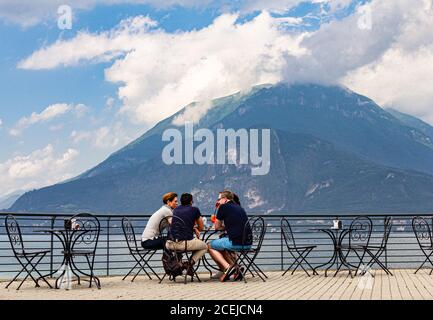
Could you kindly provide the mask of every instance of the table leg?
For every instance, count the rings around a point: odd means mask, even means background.
[[[337,250],[334,246],[334,250],[333,255],[329,263],[330,263],[328,267],[325,271],[325,277],[327,277],[327,274],[328,272],[334,264],[337,264],[337,268],[338,266],[338,258],[336,250]]]
[[[317,271],[316,270],[329,264],[328,268],[325,269],[325,277],[327,277],[327,274],[328,272],[331,268],[337,261],[338,257],[337,256],[337,248],[338,250],[337,244],[337,240],[335,235],[331,232],[327,230],[320,230],[325,233],[331,238],[333,246],[333,254],[330,260],[329,261],[314,268],[313,270],[317,275]]]
[[[91,286],[91,284],[94,280],[98,288],[100,288],[100,282],[99,278],[95,275],[94,275],[92,270],[91,273],[92,274],[88,274],[78,268],[73,260],[73,258],[71,258],[71,263],[74,267],[77,272],[85,276],[90,278],[89,281],[90,282],[89,286]],[[86,256],[85,256],[90,268],[91,268],[89,258]]]
[[[206,257],[206,255],[204,255],[201,260],[203,260],[203,265],[206,270],[210,273],[210,278],[212,275],[212,269],[215,270],[220,271],[220,269],[213,266],[211,264]],[[203,235],[202,240],[207,243],[212,235],[216,234],[219,231],[215,230],[206,230]],[[199,265],[198,263],[195,270],[198,270]]]
[[[59,272],[60,268],[58,269],[57,270],[50,273],[46,275],[44,275],[41,277],[37,278],[37,282],[38,281],[43,278],[52,278],[52,276]],[[63,257],[63,260],[61,264],[59,265],[62,266],[65,264],[65,257]]]

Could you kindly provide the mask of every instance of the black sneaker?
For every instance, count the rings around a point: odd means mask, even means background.
[[[191,263],[187,261],[186,261],[182,263],[182,269],[185,270],[186,270],[186,274],[189,276],[194,276],[195,272],[194,274],[194,263]]]

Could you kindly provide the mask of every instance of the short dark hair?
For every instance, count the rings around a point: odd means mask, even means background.
[[[233,194],[233,203],[234,201],[237,205],[241,206],[240,200],[238,195],[234,193]]]
[[[162,198],[164,204],[168,204],[166,203],[173,201],[177,196],[177,194],[173,192],[169,192],[169,193],[164,194]]]
[[[183,205],[189,205],[191,204],[193,200],[193,196],[189,193],[183,193],[181,196],[180,201],[182,206]]]

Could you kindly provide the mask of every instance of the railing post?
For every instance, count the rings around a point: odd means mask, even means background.
[[[110,221],[111,217],[108,217],[107,222],[107,227],[106,244],[106,251],[107,249],[106,256],[106,271],[108,277],[110,274],[110,270],[109,265],[110,261],[109,257],[110,241]]]
[[[54,250],[53,246],[54,242],[54,235],[55,234],[51,233],[50,238],[50,249],[51,247],[50,254],[50,271],[51,279],[53,276],[53,254]],[[51,229],[55,228],[54,227],[56,217],[54,215],[51,219]]]
[[[392,219],[391,222],[391,230],[389,235],[388,236],[388,240],[385,246],[385,267],[388,268],[388,257],[387,253],[388,249],[387,249],[389,241],[389,238],[391,234],[392,230]],[[387,217],[386,215],[384,219],[384,221],[385,222]],[[384,227],[385,227],[385,223],[384,223]]]
[[[283,252],[283,235],[282,233],[283,231],[280,224],[280,247],[281,263],[281,271],[285,270],[284,269],[284,263],[283,259],[284,261]]]

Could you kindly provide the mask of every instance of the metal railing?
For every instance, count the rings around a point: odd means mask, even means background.
[[[264,218],[267,225],[267,230],[261,251],[256,260],[257,264],[265,270],[284,270],[290,263],[289,256],[282,238],[280,226],[281,218],[285,217],[290,221],[297,244],[302,245],[317,245],[316,249],[310,254],[309,260],[313,266],[318,266],[329,260],[333,253],[333,246],[330,238],[324,232],[316,232],[312,229],[331,228],[334,219],[338,217],[342,222],[344,227],[348,227],[351,221],[361,214],[331,215],[282,215],[259,215]],[[124,216],[128,217],[133,224],[139,246],[141,241],[141,234],[148,220],[151,215],[96,215],[101,223],[101,232],[95,262],[95,272],[99,275],[124,275],[133,265],[133,260],[129,253],[122,229],[121,221]],[[413,217],[422,216],[431,220],[431,215],[413,214],[383,214],[369,215],[373,222],[373,230],[370,243],[381,243],[384,226],[384,217],[393,216],[393,225],[385,256],[386,262],[389,268],[416,268],[424,261],[424,257],[418,246],[411,224]],[[39,266],[40,270],[45,273],[56,271],[60,266],[63,257],[60,244],[52,235],[35,232],[38,230],[64,226],[64,219],[70,218],[73,214],[46,214],[10,213],[14,215],[20,224],[24,243],[27,249],[50,249],[51,253]],[[9,213],[0,213],[0,279],[8,279],[16,274],[20,269],[11,249],[5,228],[5,218]],[[162,272],[161,254],[157,254],[151,259],[151,264],[158,272]],[[210,221],[209,216],[204,216]]]

